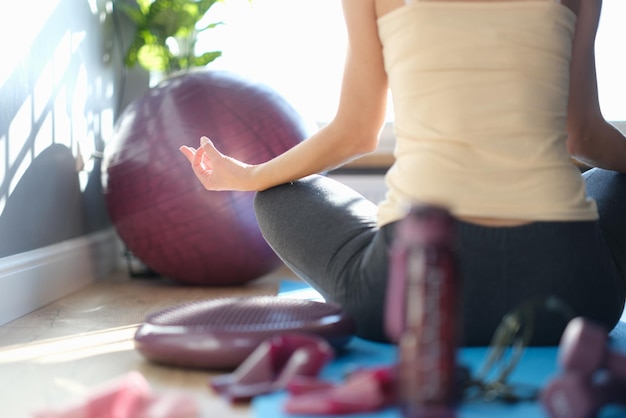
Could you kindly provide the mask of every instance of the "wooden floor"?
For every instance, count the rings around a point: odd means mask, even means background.
[[[129,279],[125,271],[86,287],[71,295],[0,327],[0,418],[29,418],[34,409],[62,404],[70,400],[79,400],[95,386],[135,370],[141,372],[147,379],[155,391],[180,390],[193,394],[200,402],[204,417],[250,417],[248,406],[233,407],[215,396],[207,387],[207,379],[213,375],[209,372],[166,367],[149,363],[134,349],[133,338],[135,330],[148,313],[186,301],[238,295],[276,295],[280,279],[293,278],[293,274],[284,267],[244,286],[228,288],[209,288],[181,286],[164,279]]]

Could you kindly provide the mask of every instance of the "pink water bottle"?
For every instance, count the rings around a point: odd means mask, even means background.
[[[390,256],[390,269],[386,307],[386,329],[390,339],[398,343],[398,402],[405,418],[455,417],[455,403],[458,398],[456,351],[458,340],[458,323],[460,292],[460,284],[455,249],[455,221],[445,208],[431,206],[416,206],[396,225],[395,234]]]

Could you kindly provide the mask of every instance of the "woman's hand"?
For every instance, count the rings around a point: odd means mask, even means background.
[[[201,137],[201,146],[197,149],[187,146],[182,146],[179,149],[189,161],[195,174],[205,189],[213,191],[231,190],[244,191],[251,191],[255,189],[252,183],[252,173],[254,166],[247,164],[225,155],[219,152],[211,141],[206,137]]]

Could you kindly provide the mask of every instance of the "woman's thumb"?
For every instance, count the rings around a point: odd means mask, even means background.
[[[214,155],[215,153],[219,153],[215,147],[213,143],[208,137],[204,136],[202,136],[200,140],[200,144],[203,149],[206,153],[210,155]]]

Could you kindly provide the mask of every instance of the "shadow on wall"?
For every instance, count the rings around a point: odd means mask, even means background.
[[[42,5],[41,25],[31,25],[39,31],[31,39],[25,55],[20,44],[3,59],[3,66],[13,62],[15,67],[0,74],[0,257],[35,249],[109,227],[109,222],[102,193],[101,174],[101,156],[104,146],[103,138],[110,137],[113,127],[115,101],[113,83],[115,69],[121,66],[110,62],[116,58],[108,51],[109,61],[104,60],[106,40],[112,41],[112,33],[101,21],[97,10],[92,10],[87,1],[58,0]],[[9,10],[9,5],[0,5],[0,13],[15,13],[16,22],[32,21],[33,10],[20,6],[17,11]]]
[[[53,144],[45,150],[32,162],[12,193],[0,218],[0,237],[14,237],[14,239],[4,239],[0,241],[0,257],[49,245],[59,241],[76,237],[84,232],[85,215],[79,183],[75,168],[75,159],[70,149],[63,145]]]

